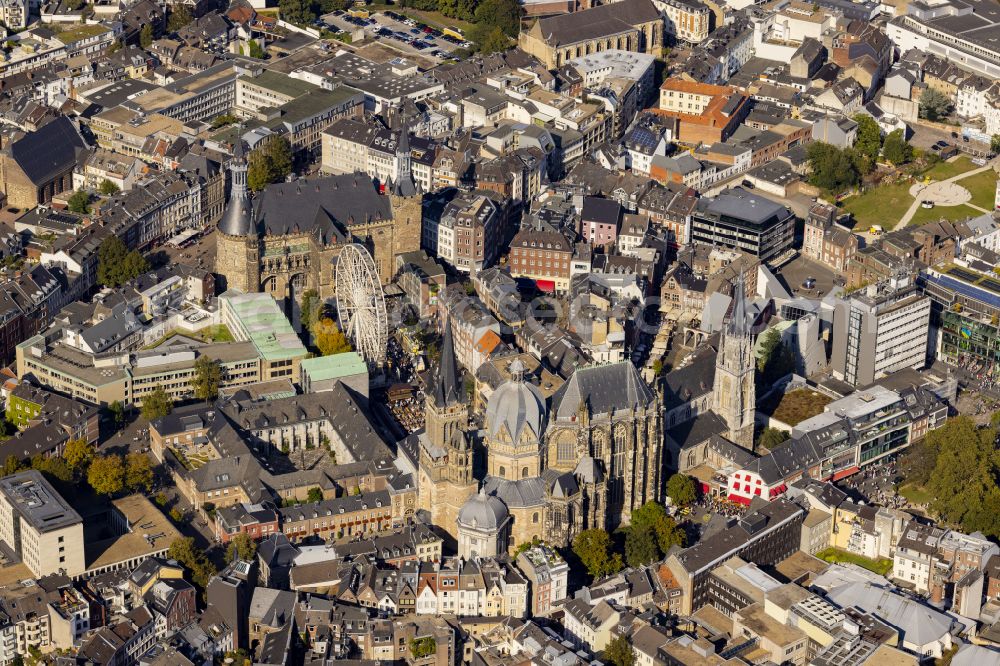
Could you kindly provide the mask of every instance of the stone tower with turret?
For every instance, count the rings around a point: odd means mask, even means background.
[[[408,127],[401,129],[396,149],[396,172],[386,189],[391,201],[393,213],[393,253],[394,257],[400,254],[419,250],[421,245],[422,215],[422,207],[423,193],[419,183],[413,178],[412,163],[412,153]]]
[[[245,293],[260,291],[260,240],[253,221],[251,202],[247,187],[247,169],[246,147],[242,139],[237,139],[230,164],[231,190],[227,207],[218,224],[218,231],[215,272],[223,279],[223,289],[236,289]]]
[[[469,496],[477,491],[478,483],[473,474],[473,449],[467,434],[469,404],[462,384],[449,320],[445,322],[440,360],[427,394],[425,405],[425,430],[420,436],[418,500],[419,508],[428,514],[432,522],[453,539],[457,537],[455,530],[458,512]]]
[[[742,447],[752,450],[753,444],[755,409],[755,370],[753,360],[753,340],[745,294],[745,281],[741,272],[733,288],[733,307],[720,339],[720,346],[717,356],[713,395],[713,411],[724,420],[727,426],[726,438]]]

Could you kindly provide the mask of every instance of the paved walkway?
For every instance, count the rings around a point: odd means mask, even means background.
[[[949,194],[944,198],[948,201],[938,201],[931,197],[937,205],[955,206],[963,204],[986,213],[990,211],[964,201],[956,201],[952,196],[954,188],[941,188],[940,184],[951,184],[990,169],[994,168],[995,159],[986,165],[957,175],[941,181],[934,181],[926,185],[915,185],[911,192],[915,198],[913,202],[894,228],[900,229],[906,226],[919,208],[922,200],[921,194],[925,191],[934,192],[939,190]]]

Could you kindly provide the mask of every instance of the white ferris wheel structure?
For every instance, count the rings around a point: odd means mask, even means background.
[[[364,246],[354,243],[345,246],[340,252],[335,269],[335,280],[338,317],[340,328],[351,341],[357,351],[370,366],[380,366],[385,363],[388,334],[387,312],[383,293],[372,256]]]

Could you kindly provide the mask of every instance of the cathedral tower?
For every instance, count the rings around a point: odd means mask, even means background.
[[[733,304],[730,316],[721,335],[716,367],[713,395],[713,411],[724,420],[727,426],[726,438],[747,449],[753,449],[755,406],[755,382],[752,336],[748,316],[743,275],[741,272],[733,288]]]
[[[252,219],[252,207],[247,187],[247,169],[246,148],[242,139],[237,139],[230,164],[231,184],[230,198],[225,211],[218,224],[219,235],[217,239],[216,274],[223,278],[225,289],[236,289],[245,293],[260,292],[259,241]]]
[[[456,524],[459,511],[469,497],[477,491],[478,483],[473,474],[473,449],[466,433],[468,422],[468,403],[461,381],[449,319],[445,321],[440,360],[427,394],[425,405],[425,430],[420,437],[418,492],[419,508],[429,514],[433,524],[439,527],[452,541],[457,537]]]

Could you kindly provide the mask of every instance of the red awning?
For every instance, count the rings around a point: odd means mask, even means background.
[[[785,492],[787,488],[786,484],[782,483],[775,487],[770,490],[769,493],[771,497],[774,497],[781,494]]]
[[[541,291],[547,293],[551,293],[555,292],[555,285],[554,281],[550,280],[540,280],[535,280],[536,287]]]
[[[700,487],[702,494],[706,495],[710,493],[711,489],[711,488],[709,484],[705,482],[700,482]]]
[[[833,481],[837,481],[852,475],[859,471],[859,466],[853,466],[835,473],[832,478]]]
[[[740,504],[749,505],[751,500],[748,498],[740,495],[732,494],[732,493],[728,495],[728,499],[733,502],[740,503]]]

